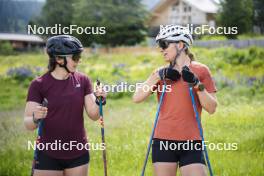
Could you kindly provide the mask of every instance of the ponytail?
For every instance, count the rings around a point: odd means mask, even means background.
[[[56,66],[57,62],[56,64],[56,60],[55,56],[51,56],[50,54],[49,59],[48,68],[48,72],[51,72],[55,70]]]
[[[192,54],[188,48],[185,50],[186,55],[188,55],[188,56],[192,62],[193,60],[194,62],[195,58],[193,54]]]

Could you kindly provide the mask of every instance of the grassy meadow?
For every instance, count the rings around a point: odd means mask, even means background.
[[[210,116],[204,111],[202,121],[205,133],[205,139],[212,143],[237,143],[239,149],[235,151],[210,150],[209,154],[215,175],[220,176],[264,176],[264,105],[264,59],[264,49],[254,47],[245,49],[223,48],[211,49],[193,48],[197,60],[209,66],[219,89],[217,94],[219,105],[216,113]],[[23,110],[28,86],[33,78],[44,73],[46,69],[47,57],[44,53],[30,53],[16,55],[0,56],[0,172],[0,176],[25,176],[30,174],[33,155],[33,150],[27,150],[27,140],[35,141],[36,132],[26,131],[23,125]],[[156,96],[152,95],[145,103],[135,104],[131,101],[131,93],[109,93],[108,102],[104,109],[108,164],[110,176],[133,176],[140,175],[154,118],[157,105]],[[117,84],[124,82],[131,84],[145,80],[154,69],[164,64],[160,53],[155,49],[145,49],[134,51],[127,51],[96,54],[84,53],[79,69],[95,80],[99,78],[106,84]],[[91,151],[90,176],[103,176],[102,151],[95,150]],[[85,115],[85,127],[91,143],[101,142],[99,122],[90,121]],[[152,175],[151,158],[147,166],[146,176]]]

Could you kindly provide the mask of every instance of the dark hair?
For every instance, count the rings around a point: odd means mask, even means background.
[[[56,60],[56,56],[49,55],[48,71],[49,72],[51,72],[55,70],[57,64]],[[57,56],[58,58],[63,59],[63,57]]]
[[[48,70],[50,72],[54,71],[56,67],[56,65],[57,65],[55,56],[49,56]]]
[[[185,52],[191,60],[192,61],[196,60],[195,59],[194,55],[193,55],[189,49],[187,48],[185,51]]]
[[[56,61],[57,58],[62,59],[64,59],[64,63],[65,65],[67,64],[66,57],[64,56],[56,56],[49,54],[49,59],[48,68],[48,72],[51,72],[55,70],[56,66],[58,63]],[[80,60],[81,56],[81,52],[77,53],[72,55],[72,59],[74,62],[78,62]],[[65,67],[64,65],[63,67]]]

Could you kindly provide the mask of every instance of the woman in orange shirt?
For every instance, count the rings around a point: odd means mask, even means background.
[[[167,25],[161,29],[156,38],[156,40],[160,47],[164,57],[165,62],[169,63],[168,66],[158,69],[152,73],[141,88],[137,89],[133,97],[134,103],[139,103],[145,100],[148,96],[152,94],[153,90],[146,91],[142,88],[146,86],[152,87],[156,87],[158,99],[160,99],[161,93],[161,88],[164,83],[168,86],[172,86],[164,93],[163,101],[160,108],[159,117],[154,135],[152,147],[152,160],[154,168],[154,172],[156,176],[175,176],[177,172],[178,166],[182,176],[203,176],[207,175],[203,153],[202,141],[196,119],[189,90],[190,85],[193,89],[194,98],[197,106],[197,110],[200,116],[203,108],[212,115],[215,111],[217,106],[216,94],[216,87],[209,70],[207,66],[194,60],[193,56],[188,49],[192,45],[193,40],[188,28],[174,25]]]

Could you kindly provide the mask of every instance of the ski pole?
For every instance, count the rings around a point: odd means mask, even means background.
[[[153,128],[151,134],[148,146],[146,155],[143,167],[141,174],[141,176],[144,176],[146,167],[148,160],[149,155],[152,142],[155,131],[159,117],[159,114],[160,110],[163,100],[165,92],[166,87],[166,83],[164,79],[164,83],[161,96],[160,95],[160,100],[158,106],[155,119]]]
[[[43,119],[41,119],[38,123],[37,139],[36,140],[36,147],[34,152],[34,156],[32,164],[31,176],[35,175],[34,174],[34,170],[37,160],[38,154],[37,145],[39,144],[40,140],[40,139],[42,135],[43,123],[44,125]],[[45,97],[42,103],[42,106],[45,107],[49,106],[48,105],[48,101]],[[34,114],[33,115],[34,117]]]
[[[209,170],[210,176],[213,176],[213,173],[209,158],[209,156],[207,150],[206,145],[204,145],[204,138],[203,133],[202,127],[201,124],[199,115],[195,101],[192,89],[192,86],[189,85],[189,92],[191,97],[192,103],[193,108],[195,113],[195,117],[198,125],[200,135],[202,139],[202,146],[203,144],[204,146],[204,153],[206,160],[207,165]]]
[[[101,127],[101,135],[102,143],[103,143],[105,147],[103,151],[103,155],[104,171],[104,176],[107,176],[107,163],[106,152],[105,137],[104,125],[103,112],[102,97],[99,97],[99,109],[100,119],[99,119]],[[97,80],[97,86],[100,86],[100,82],[101,81]]]

